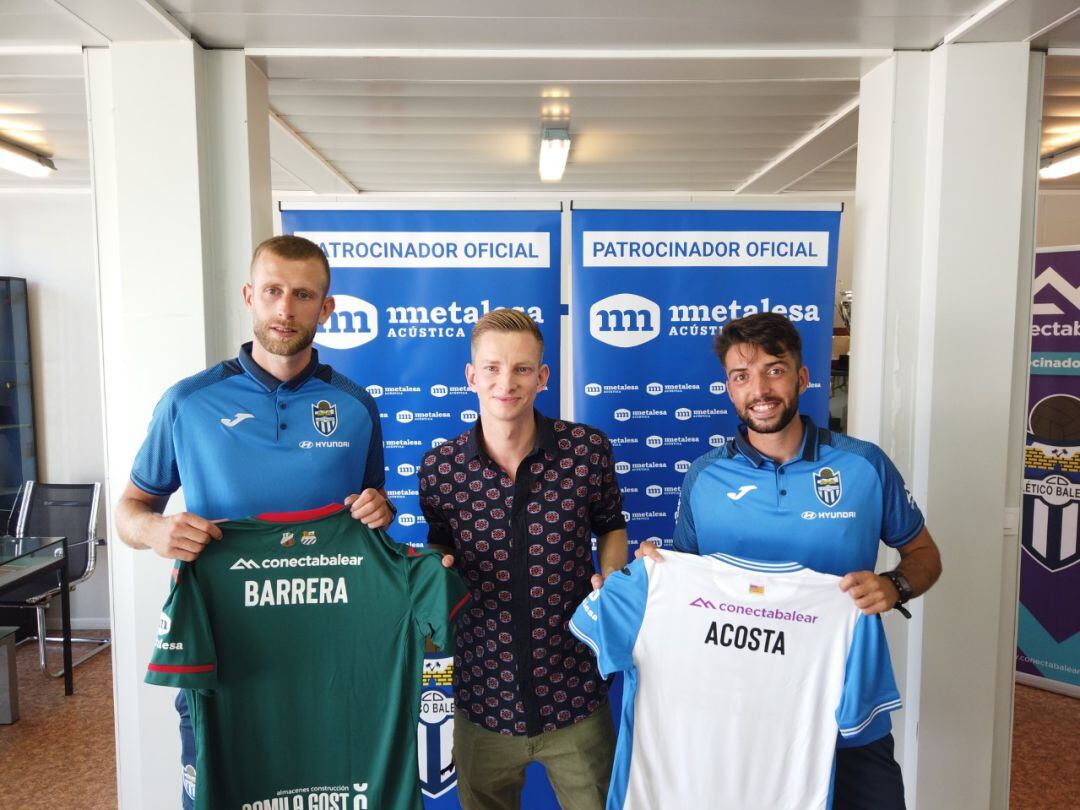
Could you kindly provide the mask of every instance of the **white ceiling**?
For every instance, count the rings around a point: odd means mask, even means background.
[[[60,169],[48,184],[85,186],[89,183],[85,103],[79,47],[132,39],[193,38],[205,47],[247,48],[269,77],[271,105],[278,117],[272,131],[272,183],[278,191],[615,191],[680,190],[759,193],[851,191],[854,183],[859,77],[894,49],[931,49],[943,41],[1032,40],[1046,48],[1080,46],[1080,0],[793,0],[784,4],[747,0],[551,0],[542,4],[520,0],[414,0],[1,0],[0,5],[0,134],[51,154]],[[539,183],[535,169],[539,132],[544,115],[568,116],[573,145],[564,181],[556,187]],[[1061,87],[1046,125],[1080,137],[1080,93],[1051,61],[1049,89]],[[0,176],[0,186],[26,186],[26,179]],[[67,53],[41,53],[43,46],[71,50]]]

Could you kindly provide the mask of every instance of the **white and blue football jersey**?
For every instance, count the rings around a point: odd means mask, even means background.
[[[643,558],[614,574],[575,611],[569,629],[595,652],[602,675],[625,672],[620,731],[607,804],[608,810],[654,810],[658,808],[722,807],[726,810],[809,810],[829,807],[837,735],[854,737],[876,717],[901,707],[880,617],[863,615],[838,587],[839,577],[815,572],[796,563],[755,562],[720,554],[706,556],[664,551],[661,564]]]

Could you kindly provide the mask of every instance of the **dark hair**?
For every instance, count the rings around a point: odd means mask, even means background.
[[[736,344],[748,344],[761,348],[770,355],[779,356],[786,353],[794,358],[797,368],[802,366],[802,342],[800,334],[787,317],[776,313],[767,312],[753,314],[728,322],[714,340],[714,350],[724,368],[727,352]]]
[[[323,292],[328,292],[330,285],[330,267],[326,256],[320,247],[313,242],[305,238],[293,235],[280,235],[266,239],[255,248],[251,263],[252,268],[263,252],[268,252],[280,258],[291,261],[319,260],[325,271],[326,283]]]

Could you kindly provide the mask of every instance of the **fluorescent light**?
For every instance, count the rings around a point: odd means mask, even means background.
[[[562,179],[570,147],[570,137],[567,129],[543,129],[539,156],[539,175],[542,182],[556,182]]]
[[[8,170],[29,177],[44,178],[57,169],[51,160],[32,151],[0,139],[0,168]]]
[[[1080,147],[1075,147],[1059,153],[1043,160],[1039,172],[1040,179],[1058,179],[1080,173]]]

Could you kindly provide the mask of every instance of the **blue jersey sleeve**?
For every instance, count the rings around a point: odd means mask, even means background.
[[[632,654],[645,612],[648,590],[648,572],[645,559],[641,559],[609,575],[601,589],[590,594],[577,609],[569,623],[569,628],[596,656],[600,673],[605,678],[616,672],[630,669],[633,665]]]
[[[675,528],[673,536],[673,548],[677,551],[696,554],[700,554],[690,496],[693,483],[696,478],[695,472],[692,468],[685,476],[676,510]]]
[[[363,487],[379,489],[385,487],[385,465],[381,424],[378,409],[370,398],[367,403],[372,422],[371,435],[367,455],[367,460],[364,477]]]
[[[855,627],[846,665],[844,686],[840,704],[835,714],[840,734],[843,738],[855,737],[864,731],[878,716],[900,709],[902,704],[895,682],[886,638],[879,615],[860,615]]]
[[[886,544],[892,547],[902,546],[916,537],[921,531],[925,523],[923,516],[913,497],[907,489],[900,473],[890,459],[882,451],[878,467],[883,489],[883,505],[881,537]]]
[[[179,408],[179,398],[174,388],[165,393],[154,410],[147,435],[135,459],[130,476],[133,483],[140,489],[152,495],[164,496],[175,492],[181,484],[174,442],[174,428]]]

